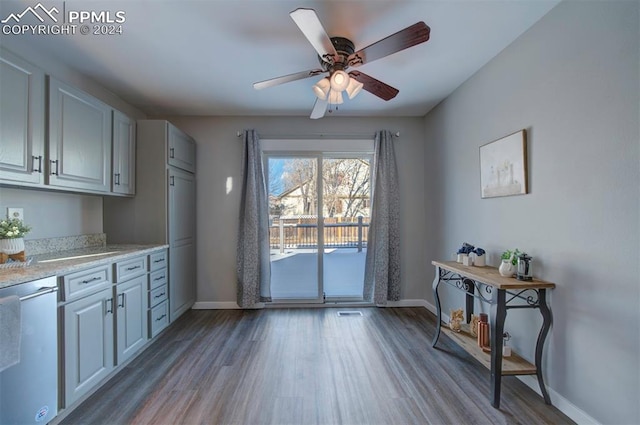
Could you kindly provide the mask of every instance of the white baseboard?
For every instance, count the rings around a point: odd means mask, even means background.
[[[241,309],[236,302],[230,301],[232,302],[196,302],[192,307],[192,309],[197,310],[216,310],[220,309],[224,310],[233,309]],[[264,307],[264,303],[259,303],[250,309],[259,309]]]
[[[553,406],[555,407],[578,424],[583,425],[600,425],[600,423],[592,417],[555,391],[547,386],[547,390]],[[516,377],[542,397],[542,393],[541,393],[537,378],[533,375],[524,375]]]

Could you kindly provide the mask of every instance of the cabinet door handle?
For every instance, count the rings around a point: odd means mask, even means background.
[[[159,321],[166,317],[166,314],[164,314],[155,319],[157,321]]]
[[[137,269],[141,267],[141,266],[138,265],[136,266],[126,268],[127,271],[132,271]]]
[[[160,258],[162,259],[154,260],[153,263],[157,263],[164,262],[165,260],[164,258]]]
[[[169,156],[170,158],[174,158],[174,154],[175,152],[174,148],[170,148],[169,151]]]
[[[125,293],[122,293],[118,295],[119,300],[118,303],[118,307],[120,307],[124,308],[125,306]]]
[[[37,169],[34,164],[33,166],[33,171],[35,172],[42,173],[42,156],[40,155],[38,156],[32,156],[34,163],[35,165],[35,161],[38,161],[38,164]]]
[[[154,281],[158,281],[166,278],[165,277],[164,275],[156,278],[154,278]]]
[[[175,186],[175,183],[174,176],[170,176],[170,186]]]
[[[87,284],[91,282],[96,281],[101,279],[101,277],[93,277],[93,278],[81,281],[82,284]]]
[[[154,295],[154,299],[160,298],[164,296],[165,296],[165,292],[163,292],[159,294],[155,296]]]
[[[115,173],[114,178],[115,182],[114,180],[114,185],[120,185],[120,173]]]
[[[106,308],[105,315],[113,312],[113,298],[110,298],[105,300],[105,310]],[[108,308],[107,306],[108,304]]]
[[[59,165],[59,161],[57,160],[50,160],[51,166],[50,174],[53,175],[59,175],[59,171],[58,167]],[[55,170],[54,172],[53,167],[55,164]]]

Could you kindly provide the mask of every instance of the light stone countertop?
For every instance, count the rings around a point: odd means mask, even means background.
[[[61,251],[33,256],[34,262],[27,267],[0,269],[0,289],[14,285],[51,276],[59,276],[99,265],[116,262],[121,260],[151,253],[168,248],[168,245],[157,244],[153,245],[120,244]]]

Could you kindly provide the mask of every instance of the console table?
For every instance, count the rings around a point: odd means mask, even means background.
[[[552,315],[546,301],[546,289],[553,289],[556,284],[535,279],[531,281],[521,281],[514,278],[501,276],[495,267],[485,267],[465,266],[453,261],[431,261],[436,268],[436,274],[433,284],[433,288],[437,317],[436,333],[431,346],[435,347],[442,330],[462,347],[491,371],[491,398],[493,407],[498,408],[500,403],[501,375],[536,375],[546,404],[552,404],[542,378],[542,355],[545,340],[552,323]],[[466,293],[466,320],[469,324],[474,306],[474,297],[490,304],[489,320],[490,324],[490,354],[485,352],[478,346],[475,338],[465,328],[460,332],[454,332],[441,325],[441,306],[437,288],[442,282]],[[537,340],[535,351],[535,365],[531,364],[513,352],[510,357],[503,358],[502,353],[504,325],[507,309],[539,309],[543,322]]]

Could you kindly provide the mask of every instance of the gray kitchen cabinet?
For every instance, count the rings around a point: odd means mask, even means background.
[[[115,318],[116,322],[116,364],[121,364],[133,355],[146,344],[148,339],[147,324],[147,284],[148,278],[147,263],[147,255],[117,262],[114,266],[114,273],[116,284],[114,290],[116,306]]]
[[[168,259],[167,250],[149,255],[149,294],[148,298],[149,314],[149,338],[153,338],[165,328],[169,322],[168,299],[168,283],[167,262]]]
[[[148,339],[147,324],[147,273],[129,280],[123,283],[118,283],[115,288],[117,309],[116,310],[116,322],[117,326],[116,333],[117,338],[116,343],[116,360],[117,364],[121,364],[129,358],[145,345]]]
[[[168,125],[168,164],[195,174],[195,161],[195,145],[190,137],[173,125]]]
[[[176,169],[169,169],[169,215],[171,219],[169,223],[169,234],[170,256],[169,280],[170,318],[171,322],[193,305],[195,298],[195,269],[193,260],[196,254],[195,239],[195,192],[195,179],[193,174]]]
[[[132,198],[104,197],[104,231],[108,235],[110,243],[156,243],[169,245],[168,260],[168,300],[169,322],[172,322],[194,304],[196,283],[195,234],[196,183],[194,174],[186,170],[195,170],[195,141],[170,123],[163,120],[142,120],[137,122],[136,181],[136,196]],[[156,308],[157,317],[162,317],[162,312]]]
[[[49,136],[48,185],[52,187],[94,192],[107,193],[111,191],[112,108],[95,98],[54,78],[49,77]]]
[[[114,368],[114,301],[111,287],[66,304],[62,307],[64,320],[62,345],[64,349],[63,357],[64,361],[62,376],[64,384],[64,406],[69,406],[85,394],[109,374]]]
[[[4,49],[0,49],[0,183],[27,186],[39,186],[44,184],[45,126],[45,76],[43,71]]]
[[[113,150],[112,168],[111,191],[116,194],[131,195],[135,195],[135,162],[136,140],[136,127],[135,120],[118,111],[113,110],[112,133],[113,142],[112,146]]]

